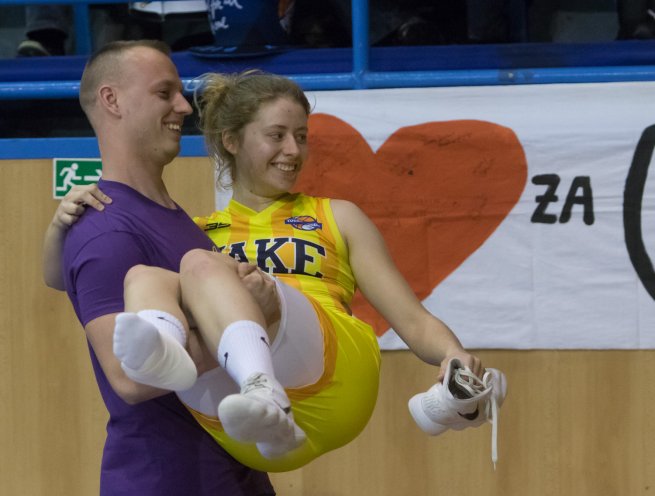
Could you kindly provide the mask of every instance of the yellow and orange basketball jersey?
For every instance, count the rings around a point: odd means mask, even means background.
[[[281,458],[270,460],[262,457],[254,445],[240,443],[226,436],[217,417],[209,417],[189,408],[196,419],[228,453],[243,464],[262,471],[275,472],[297,469],[324,453],[349,443],[362,431],[369,419],[376,403],[379,381],[380,354],[376,337],[371,327],[350,314],[349,307],[355,288],[355,280],[348,262],[347,248],[338,230],[328,199],[289,193],[261,212],[256,212],[232,200],[227,209],[195,220],[221,250],[238,260],[258,265],[263,270],[305,293],[317,313],[324,339],[324,374],[315,384],[286,389],[298,426],[307,434],[307,441],[299,448]]]
[[[333,216],[329,199],[312,197],[301,194],[288,194],[259,213],[232,200],[227,209],[215,212],[207,217],[195,218],[196,222],[223,252],[240,261],[258,265],[261,269],[316,300],[326,309],[339,309],[348,312],[355,288],[355,280],[348,262],[347,248],[340,234]]]

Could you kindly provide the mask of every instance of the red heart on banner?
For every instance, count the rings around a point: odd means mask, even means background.
[[[296,189],[311,195],[351,200],[357,204],[378,226],[398,267],[420,299],[426,298],[440,283],[485,242],[516,204],[526,184],[527,164],[522,146],[511,129],[488,122],[470,120],[431,122],[402,128],[393,133],[375,153],[356,129],[332,115],[315,114],[310,117],[309,133],[310,155]],[[353,302],[353,313],[372,325],[379,336],[390,326],[358,293]]]

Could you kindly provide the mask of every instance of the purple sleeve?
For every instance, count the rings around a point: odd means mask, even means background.
[[[148,264],[148,259],[137,235],[124,232],[108,232],[97,237],[86,244],[76,255],[68,269],[67,287],[75,289],[78,310],[81,323],[84,327],[90,321],[100,316],[123,311],[124,307],[123,292],[123,281],[128,270],[136,264]]]

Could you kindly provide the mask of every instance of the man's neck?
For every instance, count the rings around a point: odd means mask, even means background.
[[[176,205],[170,196],[162,177],[163,167],[155,167],[139,166],[135,164],[120,165],[106,164],[103,163],[103,179],[119,182],[127,185],[141,194],[164,207],[169,208],[176,208]]]

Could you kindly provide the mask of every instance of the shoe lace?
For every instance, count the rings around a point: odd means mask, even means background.
[[[486,388],[486,387],[482,380],[475,375],[467,366],[463,368],[456,368],[452,377],[450,387],[453,394],[457,393],[464,398],[472,398],[482,393]],[[457,391],[453,391],[454,388]]]
[[[498,416],[499,412],[496,395],[494,395],[492,390],[490,398],[486,405],[486,414],[488,419],[492,425],[491,456],[492,462],[495,470],[498,459],[497,444]],[[486,389],[493,387],[493,377],[490,372],[485,372],[482,382],[484,383]]]
[[[467,395],[468,398],[473,398],[481,394],[488,389],[493,387],[493,375],[486,371],[482,379],[476,376],[468,367],[455,369],[451,381],[460,392]],[[496,396],[492,393],[490,396],[489,401],[485,402],[485,415],[487,419],[492,425],[491,454],[492,462],[495,470],[498,458],[497,445],[498,417],[499,411]]]

